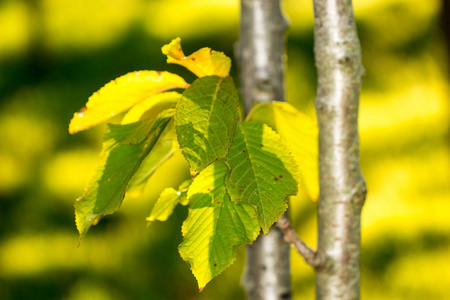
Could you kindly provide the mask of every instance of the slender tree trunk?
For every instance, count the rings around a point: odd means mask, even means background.
[[[288,26],[286,19],[282,16],[279,0],[241,0],[241,15],[240,36],[235,53],[240,66],[241,88],[246,115],[255,102],[265,102],[275,100],[284,101],[285,41],[285,36]],[[247,294],[247,300],[262,300],[291,299],[290,264],[290,247],[288,243],[283,242],[283,236],[277,227],[272,227],[267,236],[261,234],[253,244],[247,247],[246,269],[242,282]]]
[[[354,18],[351,0],[314,0],[315,42],[315,56],[318,73],[318,92],[315,104],[318,118],[319,130],[319,148],[320,194],[318,208],[318,251],[323,252],[326,258],[325,265],[316,269],[316,299],[359,299],[360,281],[360,217],[366,194],[366,185],[360,171],[359,160],[359,138],[357,126],[360,87],[364,71],[361,60],[361,51]]]

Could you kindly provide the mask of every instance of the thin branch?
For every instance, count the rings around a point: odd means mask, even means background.
[[[322,252],[318,251],[317,252],[308,247],[299,237],[295,231],[292,227],[286,215],[282,215],[277,222],[277,226],[281,231],[284,235],[284,240],[287,242],[292,244],[296,249],[299,254],[304,258],[305,262],[311,266],[316,269],[324,265],[325,261],[325,257]]]

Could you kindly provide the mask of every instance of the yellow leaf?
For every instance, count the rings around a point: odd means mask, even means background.
[[[301,183],[306,191],[311,200],[316,201],[319,194],[319,182],[318,149],[318,130],[317,125],[313,123],[309,117],[301,113],[288,103],[282,102],[273,102],[274,114],[274,118],[277,125],[278,132],[287,140],[298,163],[301,179]]]
[[[178,101],[181,97],[181,94],[171,91],[173,92],[166,92],[153,95],[140,102],[135,105],[126,113],[121,122],[121,124],[127,124],[136,122],[141,120],[144,118],[157,115],[162,111],[169,108],[175,108]]]
[[[255,105],[250,112],[246,120],[265,123],[275,130],[285,139],[297,162],[299,169],[301,190],[304,190],[311,200],[316,201],[319,195],[318,154],[318,129],[316,124],[307,116],[301,113],[288,103],[275,101],[268,103],[263,103]]]
[[[175,88],[185,88],[189,85],[180,76],[168,72],[146,71],[138,71],[129,73],[114,80],[107,84],[89,98],[85,108],[75,114],[69,126],[69,132],[72,134],[86,129],[103,122],[122,112],[123,112],[152,95],[167,90]]]
[[[228,76],[231,65],[231,60],[224,53],[215,51],[205,47],[186,57],[181,47],[181,39],[179,38],[173,39],[169,44],[162,46],[162,53],[167,56],[167,63],[175,63],[183,66],[199,77],[215,75],[223,78]]]

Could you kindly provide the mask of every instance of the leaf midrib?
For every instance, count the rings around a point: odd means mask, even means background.
[[[247,138],[245,133],[244,132],[242,124],[239,125],[241,126],[239,126],[242,133],[243,138],[247,151],[251,168],[252,171],[255,179],[254,179],[256,183],[258,195],[258,203],[254,206],[258,207],[257,206],[261,207],[262,212],[261,216],[263,217],[264,225],[266,225],[266,220],[264,210],[264,208],[261,204],[260,206],[261,200],[261,195],[259,183],[256,176],[255,169],[253,165],[253,159],[251,154],[249,150]],[[243,177],[244,176],[240,177],[243,178]]]

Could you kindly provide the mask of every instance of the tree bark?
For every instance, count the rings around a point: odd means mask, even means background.
[[[358,38],[351,0],[314,0],[315,46],[315,58],[318,71],[318,89],[315,104],[319,128],[319,150],[320,194],[318,206],[318,251],[323,251],[326,258],[325,265],[316,269],[316,299],[359,299],[360,283],[360,227],[361,211],[366,197],[366,186],[360,170],[359,159],[358,112],[359,102],[359,94],[364,70],[362,65],[360,43]]]
[[[285,90],[284,78],[285,66],[285,34],[289,25],[282,14],[279,0],[241,0],[241,14],[240,37],[235,51],[237,60],[239,62],[241,83],[241,92],[244,102],[244,110],[246,115],[255,102],[266,102],[274,100],[285,101]],[[260,300],[291,299],[290,262],[290,244],[283,242],[283,234],[274,225],[267,236],[262,234],[258,238],[252,245],[247,246],[246,259],[246,268],[242,282],[249,300]]]
[[[288,23],[281,11],[279,0],[241,0],[241,12],[240,37],[237,46],[236,53],[240,68],[241,86],[241,93],[244,100],[245,111],[247,114],[254,102],[266,102],[274,100],[285,101],[285,86],[284,79],[286,55],[285,54],[285,35],[288,28]]]

